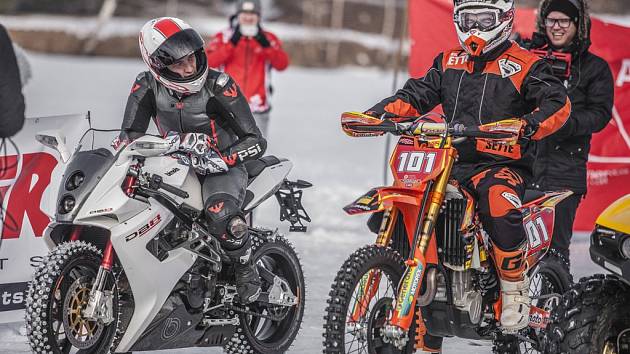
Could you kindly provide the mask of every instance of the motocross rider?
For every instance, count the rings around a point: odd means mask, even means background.
[[[132,140],[145,134],[152,118],[160,133],[172,141],[173,149],[190,153],[190,162],[201,179],[205,214],[210,232],[219,238],[222,246],[235,265],[237,289],[241,302],[248,303],[255,301],[260,293],[260,278],[251,258],[251,244],[246,223],[241,209],[245,196],[248,177],[243,162],[261,157],[266,149],[266,142],[255,122],[246,99],[234,81],[226,74],[209,69],[201,36],[185,22],[177,18],[165,17],[151,20],[144,25],[138,38],[142,57],[149,70],[138,75],[132,87],[126,107],[122,127],[121,141]]]
[[[526,273],[526,234],[522,224],[522,215],[519,210],[531,172],[534,157],[535,143],[559,129],[569,117],[571,106],[564,87],[552,74],[550,66],[509,39],[512,29],[515,9],[513,0],[454,0],[454,17],[455,26],[461,47],[440,53],[435,59],[433,65],[422,78],[411,79],[394,95],[383,100],[365,112],[371,116],[400,121],[422,115],[441,103],[449,123],[476,126],[510,118],[520,118],[526,124],[517,144],[512,147],[494,143],[490,140],[467,141],[457,146],[459,159],[453,170],[453,176],[477,198],[479,216],[493,244],[493,255],[498,270],[502,292],[501,326],[504,331],[513,332],[527,327],[530,302],[528,293],[529,283]],[[427,347],[441,347],[441,339],[435,338],[434,344],[425,342]]]

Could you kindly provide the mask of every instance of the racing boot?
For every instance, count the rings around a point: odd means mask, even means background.
[[[237,230],[235,230],[235,225],[230,224],[230,233],[243,241],[241,246],[235,249],[226,251],[234,265],[237,290],[241,304],[247,304],[256,301],[261,292],[261,283],[257,268],[253,262],[251,248],[251,242],[249,238],[249,233],[246,224],[243,219],[243,227]],[[240,217],[238,220],[242,220]]]
[[[502,303],[502,310],[500,320],[501,328],[507,333],[515,333],[529,325],[529,314],[531,301],[529,295],[529,279],[526,274],[527,266],[526,256],[527,246],[526,242],[524,242],[514,250],[509,251],[505,251],[494,245],[494,256],[500,279]]]

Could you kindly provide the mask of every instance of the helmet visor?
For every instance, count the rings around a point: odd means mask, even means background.
[[[199,34],[192,29],[186,29],[175,34],[170,37],[156,49],[150,57],[152,62],[159,69],[163,69],[192,53],[204,48],[203,47],[203,41]]]
[[[457,15],[457,24],[462,32],[467,32],[473,29],[477,29],[481,31],[488,31],[493,29],[499,25],[500,21],[498,11],[486,10],[461,10]]]

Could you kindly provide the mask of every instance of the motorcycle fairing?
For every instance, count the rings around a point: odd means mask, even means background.
[[[573,193],[569,191],[563,192],[550,192],[539,198],[524,205],[520,210],[523,216],[523,226],[527,235],[528,245],[527,260],[530,267],[533,267],[545,254],[551,245],[555,219],[555,206]]]
[[[169,255],[165,260],[161,261],[148,251],[147,245],[173,218],[173,214],[166,208],[151,198],[151,208],[145,210],[134,217],[112,229],[111,241],[117,256],[126,274],[134,297],[135,309],[125,332],[119,343],[116,351],[127,352],[147,328],[156,315],[160,310],[177,282],[194,263],[197,256],[187,250],[180,248],[169,251]],[[158,219],[156,225],[152,228],[150,221]]]
[[[380,187],[372,189],[360,197],[352,203],[343,208],[346,213],[350,215],[354,215],[379,212],[391,207],[395,204],[404,204],[418,206],[421,204],[420,196],[417,191],[405,188],[389,187]]]
[[[394,186],[420,190],[424,189],[424,184],[428,181],[436,178],[444,169],[447,156],[447,150],[432,147],[426,142],[420,143],[417,138],[404,136],[400,138],[389,162],[394,181]]]

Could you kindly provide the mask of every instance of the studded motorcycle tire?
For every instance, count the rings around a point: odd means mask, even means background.
[[[81,241],[73,241],[60,244],[52,250],[37,269],[27,291],[25,319],[28,341],[34,353],[66,354],[73,348],[82,354],[95,353],[110,353],[115,336],[118,323],[118,295],[116,287],[113,295],[114,321],[106,325],[98,321],[89,321],[82,318],[80,309],[86,305],[91,287],[96,277],[102,258],[101,252],[92,244]]]
[[[383,314],[374,312],[382,311],[377,306],[383,306],[385,300],[387,305],[391,305],[396,295],[396,288],[403,276],[404,268],[403,260],[399,253],[390,248],[368,245],[354,252],[344,263],[338,272],[331,287],[329,294],[328,304],[324,318],[324,354],[355,353],[365,353],[374,354],[383,352],[401,354],[414,353],[416,325],[414,320],[408,332],[408,341],[402,350],[389,345],[385,348],[376,348],[378,342],[383,345],[382,339],[374,340],[374,337],[379,336],[379,332],[375,327],[374,319],[382,318],[379,322],[383,323]],[[354,348],[352,343],[347,343],[348,310],[352,305],[353,295],[358,284],[364,276],[374,270],[380,271],[394,288],[390,296],[377,299],[373,307],[367,309],[367,338],[363,351],[360,347]]]
[[[298,305],[287,309],[278,307],[276,311],[286,311],[282,320],[267,322],[259,317],[244,314],[240,315],[240,323],[235,333],[224,347],[224,352],[230,354],[277,354],[286,352],[292,345],[301,327],[305,304],[305,283],[301,264],[296,252],[290,242],[280,235],[269,239],[264,231],[249,233],[252,240],[252,256],[255,263],[263,266],[273,273],[283,277],[288,283],[292,291],[298,298]],[[265,309],[252,304],[247,310],[257,312],[274,311],[273,307]],[[263,280],[262,286],[263,290],[270,285]]]

